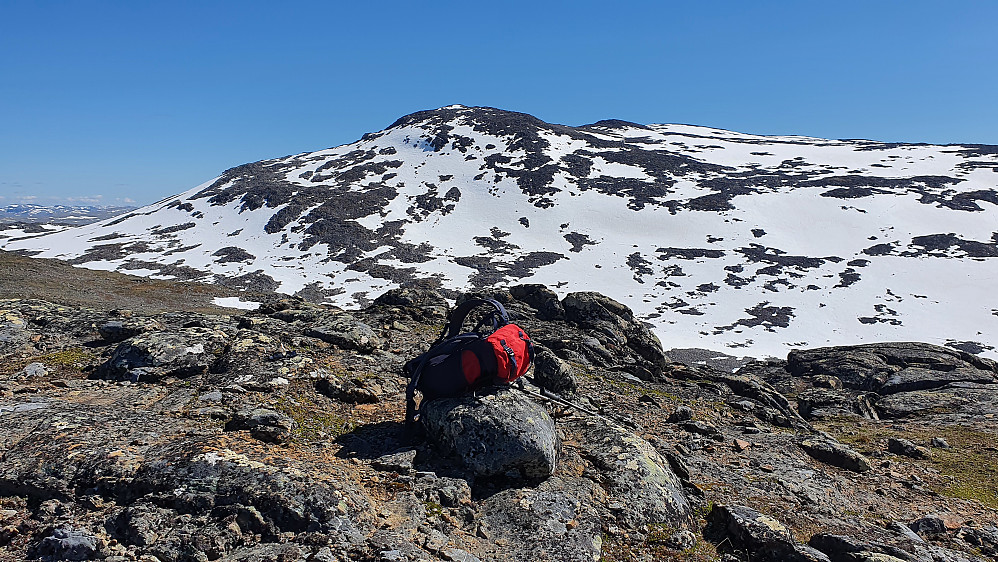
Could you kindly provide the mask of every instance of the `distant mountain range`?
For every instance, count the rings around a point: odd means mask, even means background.
[[[626,304],[655,328],[666,348],[699,347],[747,355],[785,355],[787,348],[888,340],[924,340],[998,357],[998,301],[992,288],[998,279],[998,146],[935,145],[752,135],[689,125],[643,125],[613,120],[577,127],[549,124],[528,115],[489,108],[453,106],[404,116],[389,127],[345,146],[242,165],[193,189],[113,219],[50,234],[23,233],[0,242],[3,249],[65,260],[81,266],[165,278],[209,281],[296,294],[346,306],[361,305],[392,286],[419,285],[448,291],[543,283],[560,293],[596,289]]]
[[[10,205],[0,206],[0,223],[55,223],[71,225],[80,225],[87,224],[123,214],[135,209],[135,207],[123,206],[71,206],[63,205],[47,206],[32,204],[12,204]]]

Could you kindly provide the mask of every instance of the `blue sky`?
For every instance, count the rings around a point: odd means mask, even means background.
[[[546,121],[577,126],[609,117],[644,123],[690,123],[753,133],[920,142],[998,143],[998,2],[850,1],[823,2],[711,1],[651,1],[357,2],[188,2],[0,1],[0,204],[25,201],[146,204],[203,183],[233,165],[352,142],[410,112],[452,104],[483,105],[530,113]]]

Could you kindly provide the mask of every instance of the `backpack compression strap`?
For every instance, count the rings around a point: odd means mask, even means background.
[[[497,329],[502,326],[509,324],[509,319],[508,314],[502,304],[493,299],[470,299],[462,303],[451,313],[450,321],[445,327],[439,341],[457,336],[461,333],[463,324],[470,311],[481,305],[491,305],[496,311],[485,318],[492,317],[493,329]],[[475,331],[482,326],[480,324]]]

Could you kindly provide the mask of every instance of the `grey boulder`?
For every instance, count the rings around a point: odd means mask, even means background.
[[[478,532],[492,540],[503,541],[507,560],[575,562],[590,562],[601,559],[603,543],[600,516],[593,507],[603,495],[598,486],[586,478],[563,478],[555,476],[535,487],[508,489],[495,494],[484,502]]]
[[[225,429],[229,431],[244,429],[249,430],[252,436],[262,441],[274,443],[282,443],[291,440],[295,422],[289,417],[276,411],[263,408],[259,408],[250,411],[240,412],[233,416],[233,419],[226,424]]]
[[[445,454],[458,457],[468,469],[481,476],[492,476],[517,473],[527,478],[546,478],[554,473],[556,466],[559,443],[554,422],[542,407],[508,387],[498,387],[479,394],[432,400],[422,406],[421,417],[428,436]]]
[[[59,560],[91,560],[97,558],[105,542],[87,530],[70,526],[61,526],[54,529],[49,536],[42,539],[37,548],[37,554]]]
[[[887,447],[888,451],[895,454],[917,459],[924,459],[929,458],[930,454],[929,449],[915,444],[909,440],[890,437],[887,442]]]
[[[705,534],[718,543],[720,551],[736,551],[750,555],[750,560],[766,562],[830,562],[830,557],[812,547],[798,543],[783,524],[771,517],[744,506],[728,505],[716,505],[708,515],[708,528]]]
[[[548,349],[536,344],[534,360],[534,380],[540,386],[559,394],[567,396],[574,394],[577,388],[577,383],[568,364]]]
[[[104,341],[111,343],[118,343],[135,336],[154,331],[162,330],[163,326],[157,321],[147,318],[129,319],[120,320],[111,320],[101,325],[98,329],[98,333]]]

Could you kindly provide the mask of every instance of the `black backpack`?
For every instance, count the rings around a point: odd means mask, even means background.
[[[418,389],[424,401],[436,398],[457,396],[492,383],[511,383],[526,373],[533,360],[533,347],[529,337],[520,327],[509,322],[508,314],[500,303],[492,299],[468,299],[455,309],[440,335],[427,351],[406,363],[403,368],[408,381],[406,396],[406,425],[410,430],[419,417],[414,395]],[[481,305],[489,306],[495,309],[483,317],[471,331],[462,333],[463,323],[472,310]],[[488,322],[491,326],[491,333],[482,332]]]

